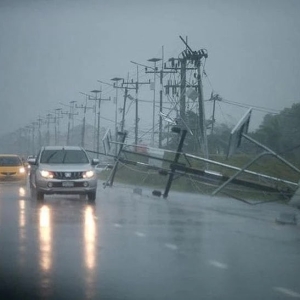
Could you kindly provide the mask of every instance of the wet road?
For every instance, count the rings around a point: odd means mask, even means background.
[[[21,188],[16,184],[0,184],[0,299],[122,299],[126,300],[163,299],[300,299],[300,226],[276,224],[275,220],[281,212],[296,212],[299,220],[299,211],[276,203],[252,206],[231,199],[182,194],[171,192],[168,199],[156,198],[151,195],[151,190],[143,189],[142,195],[133,193],[133,188],[116,184],[113,188],[104,189],[99,185],[96,203],[92,205],[74,196],[45,196],[44,203],[39,203],[32,199],[27,188]]]

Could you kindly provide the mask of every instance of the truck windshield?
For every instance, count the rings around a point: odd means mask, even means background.
[[[80,150],[67,150],[61,149],[63,150],[44,150],[41,155],[40,163],[47,163],[60,164],[64,163],[67,164],[71,164],[76,163],[76,164],[80,163],[84,164],[89,163],[89,160],[85,152]]]

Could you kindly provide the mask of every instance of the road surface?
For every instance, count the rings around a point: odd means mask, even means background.
[[[103,188],[100,181],[96,203],[92,205],[76,196],[45,196],[43,203],[31,198],[28,188],[16,184],[0,183],[0,299],[118,299],[123,300],[192,299],[300,299],[300,225],[283,225],[275,221],[281,212],[296,214],[299,221],[299,210],[277,203],[250,205],[228,198],[216,197],[170,192],[168,199],[153,197],[151,189],[142,188],[142,194],[134,193],[134,188],[116,183],[114,187]]]

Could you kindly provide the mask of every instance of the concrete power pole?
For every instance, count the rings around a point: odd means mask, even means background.
[[[125,116],[126,106],[126,102],[128,95],[128,87],[125,87],[124,98],[122,113],[121,127],[121,131],[122,133],[124,132],[125,122]]]
[[[100,129],[101,131],[100,125],[100,121],[101,117],[100,116],[101,112],[100,107],[101,109],[101,101],[109,101],[111,100],[110,97],[106,99],[101,97],[102,90],[92,90],[91,92],[95,94],[95,97],[93,98],[89,98],[89,100],[99,101],[98,102],[98,114],[97,131],[96,137],[97,143],[96,148],[97,154],[97,158],[99,157],[100,147]],[[98,93],[100,93],[100,97],[99,98],[97,97]]]
[[[124,79],[119,77],[115,77],[111,79],[114,83],[113,82],[113,86],[116,90],[115,103],[116,104],[115,111],[115,142],[117,142],[118,138],[118,92],[119,88],[123,88],[118,85],[119,81],[124,81]],[[119,145],[115,144],[115,153],[116,157],[118,153],[118,146]],[[99,82],[101,82],[100,80]]]
[[[62,118],[61,111],[62,109],[60,108],[58,108],[54,110],[54,118],[55,134],[55,143],[53,144],[58,145],[60,133],[60,127],[59,129],[60,121],[58,121]]]
[[[50,145],[50,123],[54,123],[54,119],[52,114],[50,113],[49,112],[46,116],[47,131],[47,135],[46,139],[47,141],[47,145]]]
[[[35,142],[35,127],[37,124],[36,122],[32,122],[31,129],[32,127],[32,152],[34,155],[36,151]]]
[[[93,109],[93,107],[88,107],[87,105],[88,95],[84,93],[80,92],[82,94],[86,96],[85,105],[77,106],[76,104],[76,108],[82,109],[83,111],[83,116],[82,127],[81,138],[81,142],[80,144],[84,149],[85,145],[85,133],[86,119],[86,115],[87,109]]]
[[[135,151],[139,142],[138,139],[138,135],[139,129],[138,131],[139,125],[139,117],[138,102],[139,102],[138,98],[139,90],[139,86],[142,85],[151,84],[150,79],[149,81],[141,82],[139,80],[139,70],[138,66],[141,65],[135,62],[131,61],[131,63],[136,64],[137,68],[137,79],[135,83],[133,80],[128,82],[123,82],[123,84],[127,84],[127,87],[130,89],[135,89],[135,130]],[[136,87],[128,87],[128,85],[133,85]]]
[[[157,62],[161,60],[161,58],[152,58],[147,60],[150,62],[153,62],[154,64],[154,70],[153,75],[154,73],[153,91],[153,105],[152,122],[152,129],[151,142],[151,146],[154,147],[154,143],[155,127],[155,110],[156,92],[156,73],[158,73],[156,65]]]
[[[38,130],[38,145],[40,149],[42,145],[42,141],[41,126],[43,125],[43,121],[40,116],[37,120]]]
[[[158,72],[160,75],[160,88],[159,95],[160,93],[159,110],[159,134],[158,147],[161,148],[162,148],[162,130],[163,132],[162,125],[162,118],[163,100],[163,78],[164,74],[176,73],[178,72],[173,70],[171,71],[165,70],[164,65],[164,60],[163,47],[162,50],[162,59],[158,59],[162,61],[162,66],[160,71],[157,70],[156,67],[154,68],[146,66],[146,73],[154,73],[154,77]],[[148,71],[148,68],[154,70],[152,71]]]

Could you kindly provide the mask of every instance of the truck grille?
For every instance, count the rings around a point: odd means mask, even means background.
[[[7,176],[17,175],[16,174],[16,172],[3,172],[0,174]]]
[[[52,178],[57,179],[71,180],[78,179],[82,179],[83,177],[83,172],[53,172],[54,177]]]

